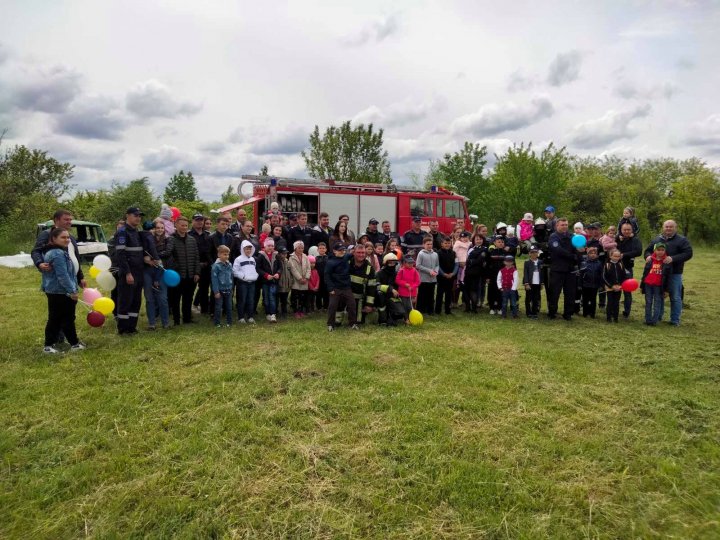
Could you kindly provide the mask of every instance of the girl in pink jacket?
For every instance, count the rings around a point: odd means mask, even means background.
[[[420,274],[414,266],[415,262],[411,256],[405,255],[403,267],[397,272],[395,280],[397,285],[397,292],[405,308],[407,320],[407,315],[413,308],[421,281]]]

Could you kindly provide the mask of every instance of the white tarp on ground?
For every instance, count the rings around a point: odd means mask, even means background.
[[[0,266],[11,268],[21,268],[34,265],[30,255],[23,252],[20,252],[19,254],[11,256],[4,256],[0,257]]]

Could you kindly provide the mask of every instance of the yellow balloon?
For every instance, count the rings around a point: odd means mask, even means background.
[[[94,310],[99,312],[106,316],[110,315],[115,307],[115,305],[112,299],[106,297],[102,297],[97,299],[93,302],[92,306]]]
[[[91,266],[89,270],[89,274],[93,279],[97,277],[101,271],[100,269],[93,265],[94,266]]]
[[[409,316],[409,321],[411,325],[416,326],[422,325],[423,321],[423,316],[421,312],[417,310],[414,309],[410,311]]]

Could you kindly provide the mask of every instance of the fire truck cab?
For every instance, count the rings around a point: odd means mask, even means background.
[[[334,227],[340,215],[347,214],[350,219],[348,227],[359,234],[365,231],[370,219],[374,218],[381,222],[386,220],[390,222],[392,230],[401,234],[411,228],[412,219],[418,215],[421,219],[421,227],[428,231],[430,220],[437,220],[441,233],[450,234],[457,224],[462,224],[468,231],[471,225],[467,210],[467,198],[440,187],[426,191],[390,184],[352,183],[329,180],[301,179],[248,175],[243,175],[238,190],[239,196],[245,196],[243,185],[252,184],[252,195],[239,202],[217,209],[220,213],[230,211],[243,206],[252,205],[255,230],[259,230],[263,217],[273,202],[277,202],[283,214],[302,212],[308,213],[308,223],[317,223],[319,213],[327,212],[331,218],[330,226]]]

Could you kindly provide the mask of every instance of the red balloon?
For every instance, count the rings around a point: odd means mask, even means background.
[[[174,222],[179,216],[180,218],[181,213],[179,209],[176,207],[171,207],[172,219]]]
[[[106,318],[102,313],[95,311],[91,311],[87,316],[87,321],[90,326],[95,327],[99,327],[103,326],[104,322],[105,322]]]
[[[632,278],[628,279],[627,279],[622,283],[621,287],[623,291],[628,292],[632,292],[638,289],[639,287],[639,283],[636,279]]]

